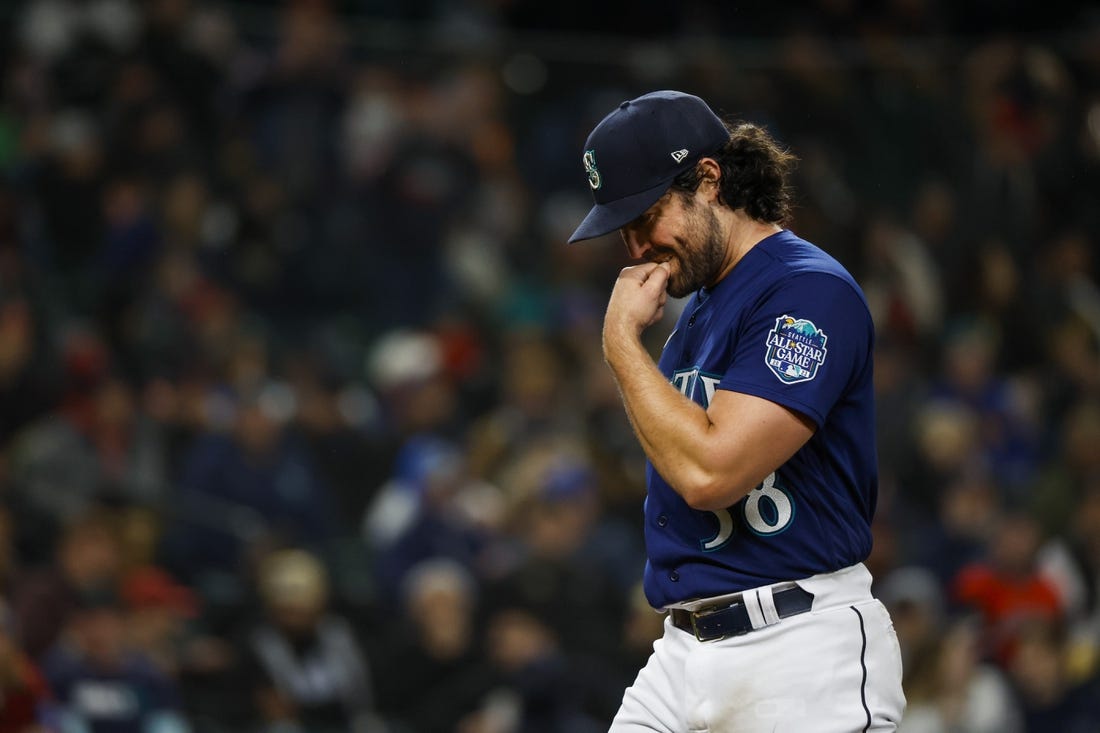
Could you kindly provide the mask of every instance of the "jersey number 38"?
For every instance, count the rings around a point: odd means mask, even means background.
[[[731,510],[740,509],[746,526],[754,533],[761,536],[768,536],[777,534],[787,529],[793,520],[795,511],[794,503],[787,491],[775,483],[776,475],[773,471],[737,505],[731,508],[711,512],[718,520],[719,529],[715,536],[701,541],[702,549],[706,551],[714,551],[726,545],[735,532],[736,524]]]

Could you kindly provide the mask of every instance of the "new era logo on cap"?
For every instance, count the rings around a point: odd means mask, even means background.
[[[639,216],[663,196],[678,175],[696,163],[701,156],[714,152],[729,140],[729,133],[724,123],[699,97],[681,92],[666,90],[650,93],[622,103],[594,128],[585,143],[582,159],[586,177],[594,199],[594,206],[570,238],[571,242],[597,237],[618,229]]]

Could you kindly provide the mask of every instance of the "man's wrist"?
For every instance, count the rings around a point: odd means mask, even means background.
[[[605,361],[614,369],[625,362],[633,361],[632,357],[641,346],[641,333],[634,329],[624,326],[613,326],[604,328],[603,339],[603,348]]]

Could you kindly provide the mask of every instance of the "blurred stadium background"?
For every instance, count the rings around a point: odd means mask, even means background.
[[[862,283],[876,316],[881,494],[871,566],[879,595],[891,607],[906,662],[907,732],[1100,732],[1100,117],[1100,6],[1062,1],[820,0],[804,3],[301,0],[273,3],[202,0],[8,0],[0,15],[0,733],[340,733],[581,733],[604,730],[661,624],[640,598],[642,462],[598,348],[603,302],[624,255],[615,239],[567,248],[563,242],[589,204],[578,154],[586,132],[613,104],[657,87],[700,93],[718,110],[764,124],[800,156],[794,230],[836,254]]]

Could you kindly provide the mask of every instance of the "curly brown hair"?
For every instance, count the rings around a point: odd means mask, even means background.
[[[788,222],[791,212],[793,194],[788,182],[789,173],[797,162],[797,157],[782,147],[761,126],[738,120],[724,122],[730,133],[729,141],[709,156],[719,163],[721,174],[719,197],[722,203],[734,210],[743,210],[747,216],[758,221],[783,225]],[[673,182],[671,189],[694,193],[701,181],[700,169],[696,167],[683,172]]]

